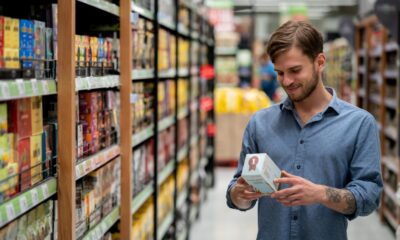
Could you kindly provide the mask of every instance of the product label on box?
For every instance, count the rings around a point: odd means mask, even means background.
[[[267,154],[263,153],[261,154],[247,154],[245,160],[242,173],[242,177],[246,180],[246,182],[254,187],[258,191],[265,194],[269,194],[278,190],[278,185],[273,183],[273,180],[280,177],[281,171],[269,157]]]

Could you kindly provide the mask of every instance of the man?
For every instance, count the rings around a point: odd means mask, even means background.
[[[270,60],[267,53],[263,53],[261,57],[260,76],[260,80],[261,80],[260,84],[261,88],[272,101],[275,99],[274,97],[276,89],[277,89],[278,85],[276,77],[276,73],[274,70],[274,66]]]
[[[380,168],[380,150],[378,134],[375,119],[367,112],[338,99],[333,89],[325,88],[321,79],[326,59],[323,53],[323,40],[321,34],[312,26],[305,22],[295,22],[289,21],[277,29],[270,39],[267,49],[278,75],[278,80],[288,95],[287,99],[282,103],[260,111],[253,116],[245,130],[238,169],[228,187],[227,194],[227,203],[229,207],[244,211],[253,207],[258,199],[258,239],[284,240],[289,239],[318,240],[334,240],[347,239],[347,221],[359,216],[367,215],[377,208],[382,187]],[[282,177],[274,180],[281,185],[279,190],[268,197],[254,191],[241,176],[245,155],[249,153],[267,153],[282,171]]]

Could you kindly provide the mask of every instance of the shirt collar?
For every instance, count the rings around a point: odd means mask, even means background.
[[[329,109],[335,110],[334,111],[338,114],[340,114],[341,110],[339,100],[334,89],[329,87],[326,87],[327,91],[332,95],[332,98],[327,107],[323,112],[324,113]],[[280,105],[280,109],[282,110],[284,109],[292,111],[294,110],[294,106],[292,101],[291,101],[289,97],[287,97]]]

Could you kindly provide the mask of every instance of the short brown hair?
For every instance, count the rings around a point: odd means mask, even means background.
[[[310,24],[306,22],[302,21],[288,21],[279,27],[272,35],[268,42],[267,49],[268,54],[273,62],[275,62],[276,58],[281,54],[289,50],[294,46],[300,48],[304,54],[308,56],[313,61],[317,56],[317,55],[323,52],[323,38],[321,33]]]

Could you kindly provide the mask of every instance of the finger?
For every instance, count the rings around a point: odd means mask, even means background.
[[[298,183],[298,179],[290,177],[280,177],[282,178],[278,178],[274,179],[274,183],[279,184],[286,184],[293,185],[297,183]]]
[[[296,201],[301,200],[303,199],[303,195],[301,194],[295,194],[291,195],[286,198],[287,200],[292,202]]]
[[[242,198],[248,200],[254,200],[259,198],[263,195],[260,193],[258,193],[245,191],[244,193],[239,196]]]
[[[247,184],[247,183],[244,178],[240,176],[237,180],[237,183],[242,184]]]
[[[282,177],[298,177],[295,175],[291,174],[284,170],[282,172]]]
[[[286,188],[273,193],[271,195],[272,198],[286,198],[291,195],[296,194],[298,193],[299,189],[296,187],[289,187],[291,188]]]

